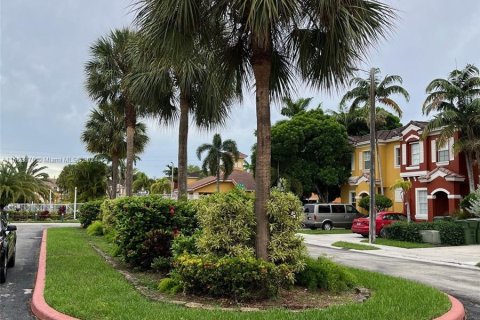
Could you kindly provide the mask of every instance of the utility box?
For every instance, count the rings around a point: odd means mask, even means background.
[[[420,233],[422,237],[423,242],[433,244],[441,244],[440,236],[440,232],[436,230],[421,230]]]
[[[460,220],[456,220],[455,223],[460,224],[464,230],[465,242],[466,245],[476,244],[477,242],[477,225],[476,221]]]
[[[471,219],[467,219],[467,222],[468,220],[470,226],[474,231],[476,235],[476,243],[479,244],[480,244],[480,218],[473,218]]]

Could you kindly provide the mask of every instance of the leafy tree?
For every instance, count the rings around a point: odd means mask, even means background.
[[[393,204],[392,200],[385,196],[378,193],[375,197],[375,204],[377,212],[379,211],[383,211],[391,207]],[[365,196],[359,201],[358,206],[368,211],[369,211],[370,201],[370,196]]]
[[[350,113],[345,107],[340,106],[338,111],[329,110],[330,113],[342,124],[346,127],[349,136],[359,136],[368,135],[370,132],[368,124],[367,125],[368,114],[365,109],[358,109]],[[402,127],[403,125],[401,122],[399,117],[378,106],[376,109],[376,130],[390,130]]]
[[[354,69],[355,64],[370,45],[377,42],[386,32],[395,16],[394,12],[390,7],[375,1],[358,0],[346,1],[317,1],[313,0],[289,1],[181,0],[177,1],[161,0],[141,0],[138,21],[151,32],[150,43],[170,47],[175,53],[192,52],[197,42],[207,42],[214,38],[213,44],[223,51],[223,58],[216,63],[226,65],[225,74],[237,73],[237,88],[241,88],[242,84],[254,83],[256,98],[257,128],[256,187],[255,212],[256,216],[256,257],[268,261],[269,224],[266,212],[266,205],[270,196],[271,146],[270,99],[288,96],[295,74],[314,87],[331,88],[344,84]]]
[[[135,44],[135,33],[129,29],[113,30],[107,37],[101,37],[91,46],[90,50],[91,60],[86,63],[85,70],[87,79],[86,82],[86,88],[89,95],[93,100],[101,104],[109,102],[123,108],[126,130],[126,160],[125,189],[128,196],[132,195],[133,166],[135,150],[134,145],[135,128],[137,123],[137,114],[140,110],[136,102],[131,99],[130,88],[127,82],[127,78],[135,69],[134,59],[131,53],[132,48]]]
[[[171,182],[172,176],[172,165],[167,165],[165,170],[163,172],[167,177]],[[173,167],[173,179],[174,183],[178,183],[178,167]]]
[[[442,146],[454,135],[457,130],[460,132],[460,139],[456,142],[454,147],[458,151],[464,151],[469,183],[469,188],[471,193],[475,191],[473,171],[474,155],[480,168],[480,121],[479,117],[480,111],[480,77],[479,70],[475,65],[468,64],[464,69],[460,70],[455,69],[449,74],[448,79],[436,79],[430,82],[426,89],[428,96],[424,102],[422,112],[427,115],[433,112],[437,113],[432,121],[428,123],[423,132],[423,137],[426,137],[431,131],[440,129],[440,135],[437,141],[438,146]]]
[[[81,138],[86,145],[87,151],[97,154],[101,154],[112,163],[111,168],[111,179],[110,198],[115,198],[119,175],[118,171],[120,160],[126,157],[127,149],[126,132],[126,128],[123,111],[114,104],[102,104],[96,109],[92,110],[86,123]],[[137,121],[135,125],[134,144],[134,153],[137,154],[143,152],[145,146],[149,139],[146,133],[146,125]]]
[[[348,179],[351,169],[351,150],[345,128],[336,121],[333,117],[325,115],[322,110],[312,110],[296,115],[290,120],[279,122],[272,127],[272,166],[279,171],[281,177],[289,179],[291,187],[305,194],[315,192],[327,202],[327,195],[332,189],[336,189]]]
[[[75,187],[77,187],[77,202],[86,202],[102,198],[106,196],[107,180],[107,168],[105,164],[99,161],[90,159],[83,159],[75,164],[68,165],[64,167],[57,180],[58,186],[65,191],[69,200],[74,201]]]
[[[153,194],[167,194],[171,192],[171,183],[169,179],[167,178],[163,178],[155,181],[150,187],[150,193]]]
[[[215,134],[213,138],[212,144],[203,144],[196,149],[197,156],[200,161],[202,153],[206,151],[207,155],[202,164],[202,171],[206,174],[215,175],[216,177],[217,192],[220,192],[220,171],[223,170],[223,179],[225,180],[233,171],[235,161],[237,161],[239,157],[239,153],[235,141],[229,139],[222,142],[220,134]]]
[[[48,195],[48,190],[43,183],[42,177],[45,177],[40,172],[43,168],[37,168],[34,160],[30,166],[22,166],[23,164],[28,163],[28,158],[26,157],[23,159],[15,159],[12,161],[3,160],[0,164],[0,215],[3,211],[4,207],[11,203],[15,202],[20,199],[24,201],[36,201],[40,200],[40,197]],[[21,166],[16,167],[16,163]]]
[[[395,181],[394,185],[390,186],[392,190],[401,189],[402,202],[403,202],[406,208],[407,218],[408,222],[412,221],[411,220],[410,205],[410,194],[409,192],[412,186],[412,182],[409,180],[404,180],[400,178]]]

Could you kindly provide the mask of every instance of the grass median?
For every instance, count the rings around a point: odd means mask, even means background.
[[[408,249],[425,248],[430,248],[434,247],[434,245],[427,243],[421,243],[402,241],[387,239],[382,238],[378,238],[375,240],[375,244],[388,246],[392,246],[402,248]],[[360,241],[363,242],[368,243],[368,240],[364,240]]]
[[[47,275],[45,293],[45,298],[48,304],[59,311],[83,320],[98,319],[251,319],[328,319],[332,320],[367,319],[411,320],[432,319],[446,312],[451,307],[448,298],[437,290],[414,282],[365,271],[353,269],[361,285],[372,290],[373,296],[364,303],[347,304],[320,310],[310,310],[299,312],[292,312],[280,309],[255,312],[245,312],[193,309],[168,303],[151,301],[143,296],[118,272],[108,264],[93,249],[89,243],[90,237],[80,228],[57,228],[48,230],[47,253]],[[96,243],[104,240],[97,238]]]

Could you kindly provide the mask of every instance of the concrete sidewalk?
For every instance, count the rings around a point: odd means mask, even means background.
[[[475,265],[480,262],[480,245],[459,246],[441,247],[429,248],[409,249],[380,245],[373,245],[381,249],[377,250],[361,250],[361,252],[374,255],[392,257],[410,260],[426,262],[430,263],[460,267],[480,271],[480,268]],[[305,234],[298,234],[303,237],[306,244],[310,245],[326,247],[340,249],[331,245],[337,241],[343,241],[355,243],[359,243],[365,239],[360,235],[352,233],[352,234],[313,235]]]

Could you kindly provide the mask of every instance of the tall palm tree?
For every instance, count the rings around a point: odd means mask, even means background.
[[[197,37],[191,47],[185,47],[183,51],[175,50],[175,47],[166,45],[163,41],[158,42],[158,32],[149,26],[150,15],[158,15],[162,24],[169,24],[170,16],[164,16],[162,12],[148,12],[141,11],[138,16],[142,45],[139,57],[144,69],[131,77],[131,82],[134,93],[143,104],[157,106],[152,112],[165,123],[170,124],[178,119],[179,123],[178,135],[179,139],[178,162],[178,199],[187,197],[187,175],[188,163],[187,154],[189,123],[189,117],[193,117],[196,127],[209,130],[225,124],[225,120],[230,112],[230,106],[232,99],[236,97],[237,83],[232,73],[226,73],[215,58],[218,54],[212,44],[201,42]]]
[[[109,194],[112,199],[116,197],[116,190],[118,182],[119,173],[118,171],[120,160],[125,158],[127,153],[126,128],[123,111],[114,104],[106,103],[108,104],[102,104],[96,109],[92,110],[86,123],[85,128],[81,136],[82,141],[86,144],[86,150],[92,153],[104,155],[112,164],[111,169],[111,188]],[[149,139],[146,133],[146,125],[137,121],[135,125],[134,144],[134,154],[142,153]]]
[[[281,114],[287,117],[291,118],[297,114],[303,111],[306,111],[309,104],[313,98],[312,97],[308,98],[301,98],[295,101],[292,101],[290,97],[285,97],[281,100],[284,104],[284,106],[281,110]]]
[[[215,134],[213,138],[212,144],[203,144],[196,149],[197,156],[200,161],[202,153],[206,151],[208,152],[202,164],[202,171],[206,174],[216,175],[216,180],[217,192],[220,192],[220,171],[223,170],[223,181],[233,172],[235,161],[237,161],[239,157],[239,152],[235,141],[229,139],[222,142],[220,134]]]
[[[442,147],[458,130],[460,134],[460,139],[456,144],[455,149],[458,151],[464,151],[466,161],[470,192],[475,192],[473,172],[474,155],[480,166],[480,147],[477,142],[480,138],[480,77],[479,68],[469,63],[464,69],[460,70],[455,69],[449,74],[448,79],[435,79],[427,86],[426,91],[428,95],[423,105],[423,113],[427,115],[433,112],[437,112],[433,120],[428,123],[424,130],[423,135],[425,138],[432,130],[441,129],[440,135],[437,141],[438,145]]]
[[[207,42],[213,39],[213,44],[223,51],[223,58],[216,62],[226,67],[225,74],[236,73],[239,88],[242,82],[250,88],[253,81],[256,94],[256,105],[257,125],[256,190],[255,208],[256,218],[256,256],[268,261],[269,228],[266,205],[270,195],[271,147],[270,99],[288,96],[296,73],[312,87],[330,89],[345,83],[366,49],[385,35],[396,14],[391,8],[375,1],[362,0],[334,1],[303,0],[293,1],[181,0],[177,1],[161,0],[140,0],[138,22],[151,31],[151,43],[172,48],[176,52],[191,51],[197,42]]]
[[[126,151],[126,160],[127,158],[125,184],[127,197],[132,194],[133,165],[134,157],[134,142],[135,128],[137,121],[138,106],[131,96],[126,78],[135,70],[134,60],[130,52],[132,47],[135,43],[136,34],[128,29],[113,30],[108,36],[99,38],[90,48],[91,60],[86,63],[85,70],[87,79],[86,82],[86,88],[88,93],[93,100],[102,103],[110,102],[118,105],[123,108],[125,117],[127,142]]]
[[[409,99],[409,95],[407,90],[401,86],[404,80],[398,75],[387,75],[381,81],[380,76],[380,68],[374,69],[375,87],[375,105],[377,103],[389,108],[400,117],[402,116],[402,110],[396,101],[391,98],[391,96],[397,94],[403,96],[408,103]],[[360,108],[364,111],[365,121],[368,125],[370,116],[370,92],[371,84],[370,77],[365,79],[358,77],[356,77],[350,80],[350,86],[354,87],[346,93],[341,100],[340,105],[347,105],[350,101],[349,113],[353,114]],[[377,139],[375,136],[375,146],[379,170],[381,190],[381,194],[384,195],[381,165],[381,160],[379,156]],[[379,112],[376,116],[376,121],[384,121],[387,114],[384,109],[384,112]]]

